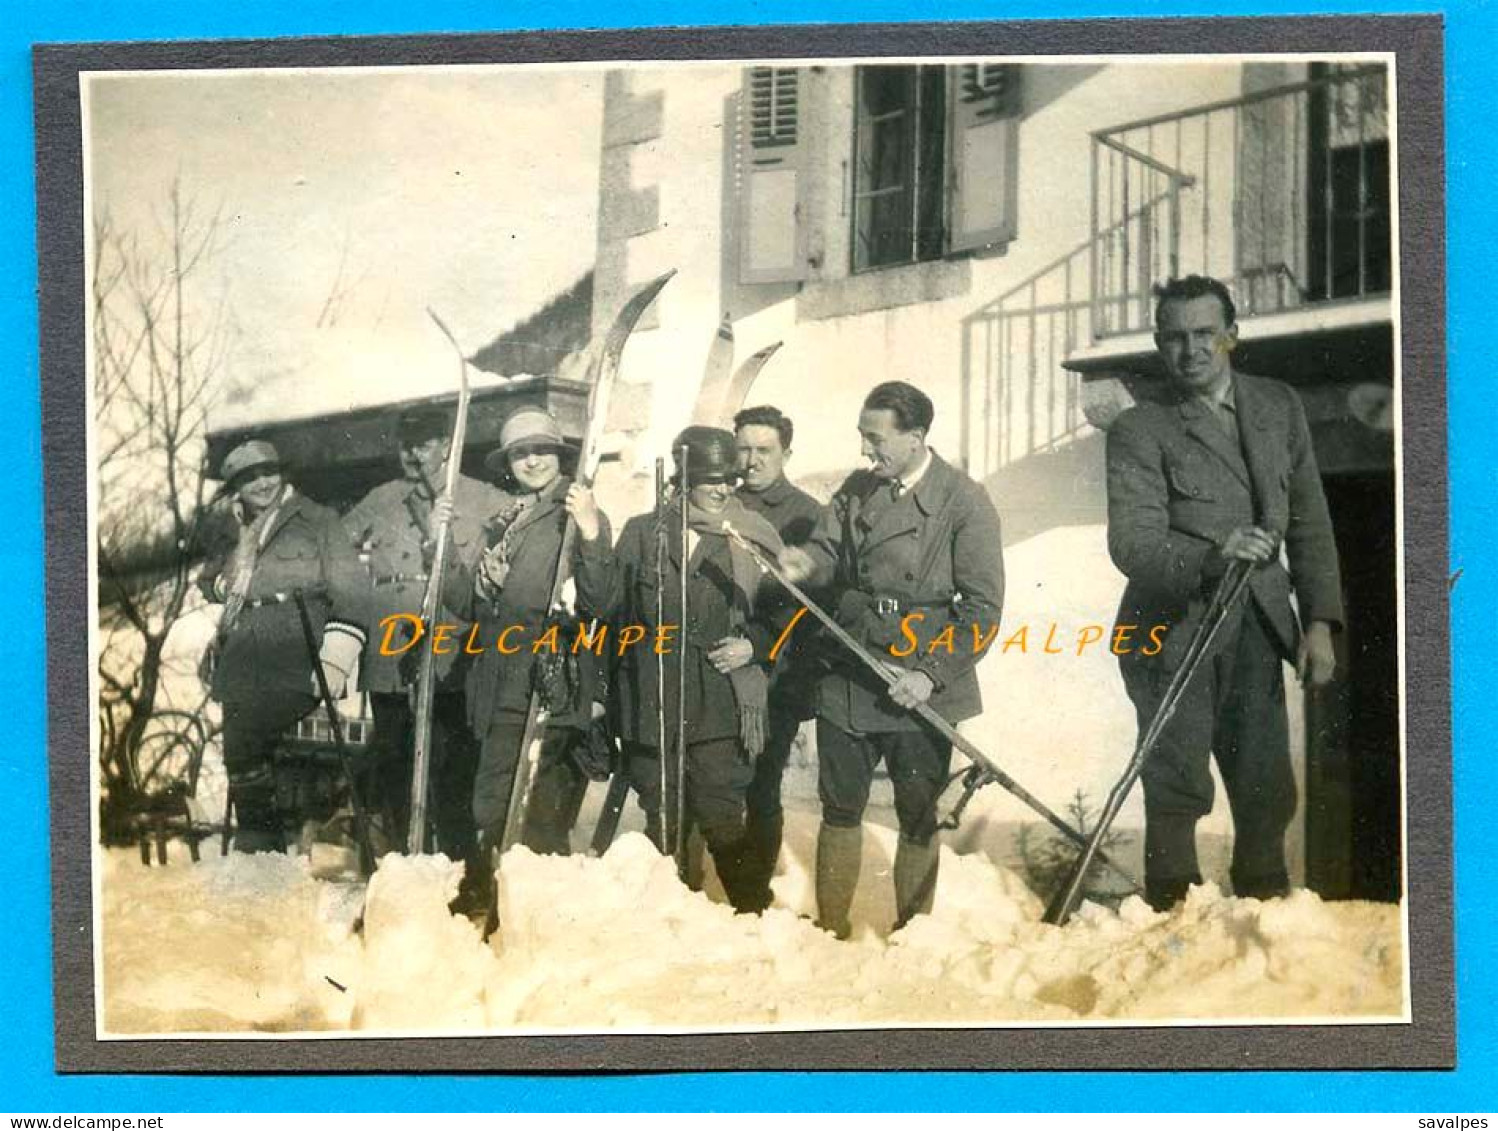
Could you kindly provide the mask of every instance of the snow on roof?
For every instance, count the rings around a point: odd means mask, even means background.
[[[457,394],[459,383],[456,355],[434,326],[428,333],[327,329],[312,337],[313,348],[294,369],[257,381],[245,381],[228,388],[209,413],[209,431],[214,434]],[[469,379],[475,391],[531,379],[531,374],[500,377],[469,366]]]

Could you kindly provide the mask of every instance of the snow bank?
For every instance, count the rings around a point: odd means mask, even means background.
[[[276,854],[218,856],[205,851],[201,864],[144,868],[135,852],[119,850],[102,856],[101,894],[103,1007],[104,1030],[111,1033],[151,1032],[296,1031],[346,1028],[355,1002],[347,991],[362,963],[361,947],[351,930],[363,893],[356,887],[319,883],[311,878],[304,859]]]
[[[206,858],[201,865],[146,869],[125,852],[107,858],[103,888],[105,1022],[109,1033],[359,1029],[386,1032],[561,1030],[600,1031],[1188,1019],[1400,1016],[1404,967],[1398,906],[1323,902],[1309,891],[1271,902],[1228,898],[1208,884],[1168,916],[1131,899],[1116,913],[1089,906],[1063,930],[1042,925],[1039,902],[1014,875],[982,855],[944,851],[935,911],[888,938],[893,833],[868,827],[853,941],[840,944],[811,924],[813,816],[793,813],[773,909],[761,917],[743,916],[677,882],[673,866],[641,834],[625,834],[602,860],[511,852],[500,874],[501,933],[485,946],[471,922],[446,912],[459,872],[446,858],[386,856],[369,886],[362,936],[353,932],[358,890],[319,883],[298,859],[273,856]]]

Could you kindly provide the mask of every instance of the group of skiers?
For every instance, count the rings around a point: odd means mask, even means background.
[[[933,402],[914,385],[892,380],[869,390],[856,423],[866,468],[850,474],[824,507],[785,478],[794,425],[772,406],[738,412],[733,431],[692,425],[673,444],[675,499],[626,522],[616,541],[557,422],[540,408],[520,408],[505,423],[484,484],[446,469],[453,423],[437,412],[412,413],[398,424],[402,477],[373,491],[342,517],[295,492],[270,444],[252,439],[231,450],[220,469],[238,519],[238,541],[203,569],[202,589],[225,610],[204,666],[223,709],[223,745],[241,849],[276,848],[282,841],[272,758],[282,732],[325,700],[348,692],[355,669],[375,715],[374,743],[359,788],[391,846],[406,843],[412,798],[429,799],[437,848],[468,863],[460,902],[482,907],[493,883],[494,851],[520,840],[539,852],[567,852],[588,780],[609,776],[635,792],[653,838],[692,874],[685,829],[700,833],[734,908],[753,913],[767,908],[781,837],[780,779],[801,724],[813,719],[822,817],[815,866],[819,923],[846,938],[871,782],[881,760],[892,782],[900,837],[892,869],[899,922],[930,908],[938,868],[936,803],[947,784],[954,741],[975,762],[964,789],[997,781],[1075,843],[1087,842],[952,726],[981,712],[975,668],[983,653],[951,642],[992,638],[1000,619],[1004,581],[998,516],[985,490],[929,447]],[[1145,786],[1145,899],[1163,911],[1200,881],[1194,830],[1214,802],[1210,760],[1216,760],[1234,815],[1233,891],[1266,899],[1290,890],[1283,840],[1298,803],[1289,755],[1282,665],[1290,661],[1311,688],[1333,679],[1343,610],[1336,543],[1303,405],[1289,387],[1235,370],[1236,313],[1229,289],[1216,278],[1190,276],[1157,287],[1155,340],[1164,381],[1111,424],[1107,454],[1109,556],[1126,579],[1117,625],[1161,634],[1162,646],[1119,655],[1142,741],[1052,916],[1064,921],[1103,833],[1136,778]],[[410,648],[387,650],[372,627],[424,609],[430,617],[474,624],[482,641],[519,627],[525,640],[590,638],[610,625],[631,627],[657,646],[625,650],[484,648],[473,662],[446,648],[411,706]],[[413,788],[412,748],[430,694],[430,791]],[[630,301],[602,355],[616,363],[631,324],[669,275]]]
[[[432,699],[430,806],[436,848],[467,864],[458,906],[476,912],[490,901],[495,855],[514,805],[524,805],[519,840],[537,852],[566,853],[589,780],[624,779],[646,815],[648,834],[668,852],[691,830],[706,847],[729,902],[741,913],[766,909],[782,838],[781,781],[798,730],[814,718],[823,821],[817,847],[818,921],[844,938],[861,857],[860,827],[876,764],[886,760],[901,831],[894,876],[900,920],[929,908],[936,875],[936,800],[948,778],[951,746],[910,711],[926,702],[953,723],[980,710],[972,650],[917,647],[898,657],[887,647],[914,629],[924,645],[950,626],[998,624],[1003,585],[998,517],[984,490],[928,447],[933,403],[913,385],[891,381],[869,391],[857,422],[867,469],[851,474],[826,507],[786,479],[794,423],[772,406],[745,409],[732,430],[692,425],[674,440],[670,500],[613,531],[588,485],[573,480],[575,447],[544,409],[520,407],[503,424],[499,446],[484,461],[492,484],[457,475],[453,492],[442,491],[452,420],[431,410],[402,415],[396,428],[403,477],[377,487],[341,517],[295,492],[271,444],[251,439],[227,455],[220,471],[240,521],[237,545],[202,571],[203,591],[225,605],[211,665],[212,693],[223,705],[223,739],[239,849],[254,851],[281,846],[272,770],[279,735],[317,705],[314,660],[297,621],[294,594],[309,608],[319,642],[317,659],[335,696],[351,690],[355,668],[374,715],[374,737],[357,779],[365,807],[388,848],[406,845],[411,805],[414,647],[388,648],[377,626],[421,610],[437,532],[449,539],[439,584],[441,621],[474,625],[483,641],[514,625],[529,642],[553,626],[640,625],[669,644],[631,649],[440,649]],[[883,666],[882,678],[821,632],[765,565],[808,589]],[[546,701],[535,773],[517,775],[536,696]],[[552,601],[563,546],[570,601]]]

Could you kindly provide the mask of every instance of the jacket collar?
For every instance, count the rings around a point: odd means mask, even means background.
[[[308,500],[288,484],[286,495],[281,503],[261,544],[268,545],[294,516],[302,512]]]
[[[532,504],[525,509],[514,521],[513,528],[516,532],[532,525],[561,509],[571,481],[565,477],[560,477],[538,495]]]
[[[792,488],[786,477],[782,474],[777,480],[764,490],[760,492],[739,491],[740,496],[752,496],[767,508],[775,508],[783,505],[792,497]]]
[[[1200,397],[1176,392],[1176,408],[1186,432],[1207,448],[1246,486],[1250,486],[1250,477],[1243,453],[1245,426],[1242,384],[1234,373],[1230,376],[1235,415],[1238,421],[1240,436],[1237,443],[1225,432],[1214,412]]]
[[[858,523],[864,531],[861,549],[865,551],[896,536],[919,528],[920,521],[938,512],[944,503],[956,489],[957,472],[933,450],[930,454],[931,462],[917,483],[898,501],[891,498],[888,480],[876,480],[862,505]],[[910,500],[916,514],[903,505],[906,498]]]
[[[956,474],[952,466],[944,461],[934,449],[929,449],[930,464],[910,491],[913,502],[927,516],[933,514],[953,488],[953,482]]]

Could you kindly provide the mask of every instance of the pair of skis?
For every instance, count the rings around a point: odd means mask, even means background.
[[[720,324],[709,350],[690,422],[731,429],[733,416],[742,408],[757,377],[783,344],[778,341],[757,350],[734,369],[735,342],[731,322],[725,318]],[[602,857],[614,840],[629,791],[629,779],[621,766],[614,771],[590,845],[590,855]],[[666,800],[670,788],[665,755],[668,740],[663,693],[657,723],[658,748],[662,751],[660,782],[662,802],[660,850],[674,854],[681,869],[686,851],[683,841],[684,823],[678,819],[677,837],[666,838]],[[657,571],[664,578],[665,570],[661,556],[666,552],[664,513],[666,502],[664,460],[658,460],[656,475]],[[657,688],[666,687],[665,657],[657,655]],[[682,602],[685,609],[685,514],[683,510],[683,583]],[[684,747],[677,779],[678,794],[684,787]],[[663,600],[664,584],[657,585],[658,604]],[[657,607],[657,624],[664,620],[664,609]],[[678,815],[684,808],[684,797],[677,802]],[[684,734],[684,726],[678,726],[677,735]],[[684,693],[678,698],[684,704]]]
[[[760,372],[783,344],[777,341],[751,355],[735,371],[732,366],[735,345],[731,323],[725,318],[720,325],[709,352],[690,423],[730,428],[733,416],[743,407],[749,391]]]
[[[674,275],[674,270],[664,273],[637,291],[625,304],[610,327],[591,367],[589,396],[575,482],[591,488],[601,462],[613,390],[628,339],[642,315]],[[540,758],[546,711],[538,688],[532,688],[528,704],[516,770],[501,840],[496,848],[499,858],[523,837],[530,796]],[[569,514],[552,568],[548,607],[553,613],[562,609],[564,588],[571,575],[571,564],[577,537],[577,525]],[[491,905],[485,936],[497,926],[497,905]]]
[[[625,303],[594,356],[589,375],[590,389],[576,481],[590,487],[601,461],[613,389],[628,339],[643,313],[675,273],[673,269],[646,284]],[[416,717],[409,852],[417,855],[425,850],[430,769],[432,705],[435,691],[435,656],[431,648],[422,650],[416,686]],[[500,844],[495,846],[500,855],[520,839],[539,755],[540,737],[546,719],[538,688],[532,690],[528,704],[519,760]],[[427,311],[452,346],[459,359],[459,396],[456,421],[448,455],[446,490],[450,498],[457,482],[471,392],[467,359],[449,329],[434,312]],[[436,621],[450,524],[443,520],[434,532],[435,549],[422,609],[423,624]],[[552,569],[548,607],[553,611],[561,606],[577,535],[576,525],[569,515]]]

